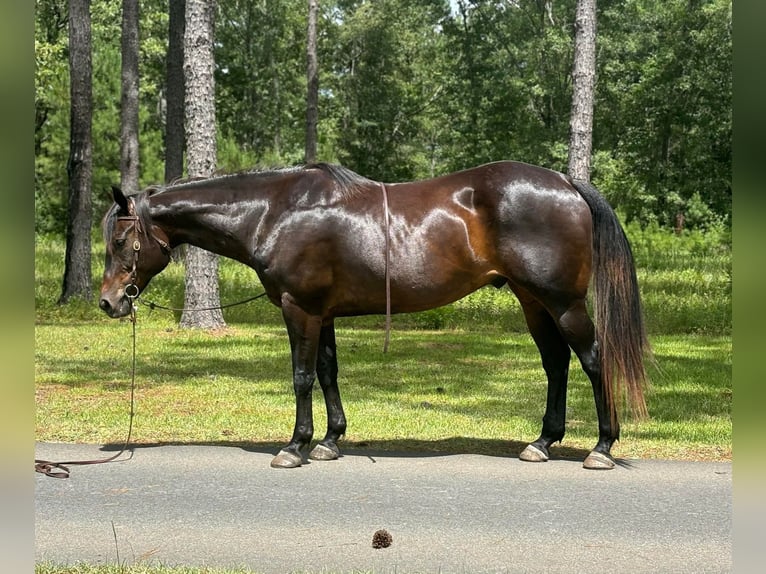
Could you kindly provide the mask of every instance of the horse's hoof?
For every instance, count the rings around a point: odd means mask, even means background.
[[[593,470],[612,470],[615,466],[615,462],[610,456],[594,450],[589,453],[583,464],[583,468]]]
[[[340,452],[337,446],[328,447],[328,446],[320,443],[316,445],[312,451],[308,454],[310,459],[320,461],[335,460],[339,458]]]
[[[295,468],[301,466],[302,462],[302,458],[300,456],[285,450],[281,450],[274,458],[269,465],[274,468]]]
[[[528,462],[544,462],[548,461],[548,455],[543,451],[530,443],[520,454],[519,457],[520,460]]]

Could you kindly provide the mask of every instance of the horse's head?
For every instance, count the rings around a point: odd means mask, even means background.
[[[142,291],[153,277],[165,268],[170,260],[170,249],[165,233],[158,227],[152,224],[149,214],[145,195],[127,197],[119,188],[113,187],[113,195],[115,203],[106,214],[102,224],[106,250],[104,274],[101,289],[99,307],[111,317],[116,318],[126,316],[131,312],[132,302]]]

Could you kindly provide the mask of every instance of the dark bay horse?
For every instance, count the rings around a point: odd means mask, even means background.
[[[234,174],[153,187],[130,197],[114,189],[115,202],[102,221],[107,253],[99,307],[113,318],[129,315],[133,299],[170,262],[170,249],[186,242],[244,263],[255,270],[271,302],[281,308],[291,346],[296,415],[293,437],[271,462],[274,467],[300,467],[313,436],[312,387],[318,377],[327,407],[327,433],[308,455],[314,461],[339,458],[338,440],[346,431],[346,421],[337,384],[338,371],[334,318],[353,315],[415,312],[449,304],[486,285],[508,286],[518,298],[548,379],[547,402],[540,436],[519,455],[525,461],[547,461],[550,446],[564,437],[566,397],[570,354],[573,350],[591,381],[598,418],[598,442],[583,464],[587,468],[613,468],[610,450],[619,436],[618,407],[625,399],[637,413],[644,414],[644,359],[649,350],[643,322],[634,262],[628,241],[611,207],[592,185],[543,168],[510,161],[497,162],[424,181],[390,184],[372,181],[338,165],[316,164],[281,170]],[[585,296],[591,283],[596,326],[588,315]]]

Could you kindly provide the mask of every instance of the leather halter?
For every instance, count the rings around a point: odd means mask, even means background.
[[[135,204],[133,199],[128,198],[128,211],[129,215],[117,217],[117,220],[128,221],[134,221],[133,229],[135,233],[132,245],[134,255],[131,272],[131,282],[125,286],[125,292],[126,296],[132,299],[138,298],[139,290],[136,284],[138,259],[141,248],[140,238],[142,231],[139,217],[135,211]],[[170,255],[171,249],[167,242],[166,242],[150,232],[149,236],[158,243],[162,251]]]
[[[131,271],[131,276],[130,283],[125,286],[125,295],[131,298],[137,298],[139,294],[139,290],[136,284],[137,269],[139,253],[141,248],[141,244],[139,239],[141,231],[140,226],[140,221],[138,215],[130,215],[116,218],[119,220],[125,220],[134,221],[133,229],[135,233],[135,237],[132,244],[134,256]],[[129,293],[131,286],[134,290]],[[131,209],[133,205],[131,201],[130,205]]]

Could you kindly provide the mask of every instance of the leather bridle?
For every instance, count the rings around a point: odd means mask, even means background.
[[[130,283],[125,286],[124,291],[126,296],[132,301],[138,298],[140,291],[136,284],[138,260],[141,247],[140,237],[142,232],[139,217],[135,212],[135,205],[133,199],[128,199],[128,211],[129,215],[117,217],[117,221],[134,221],[133,227],[134,235],[132,246],[133,252],[133,258]],[[169,255],[171,251],[169,244],[152,233],[151,237],[157,242],[164,253]]]
[[[130,299],[134,299],[138,297],[139,293],[139,289],[136,284],[138,259],[141,247],[140,239],[139,239],[141,231],[140,226],[140,221],[137,215],[121,216],[116,219],[121,220],[127,220],[134,221],[133,229],[135,233],[135,237],[132,244],[133,254],[133,259],[130,277],[130,283],[127,284],[124,289],[125,295]],[[132,208],[132,203],[130,205]]]

